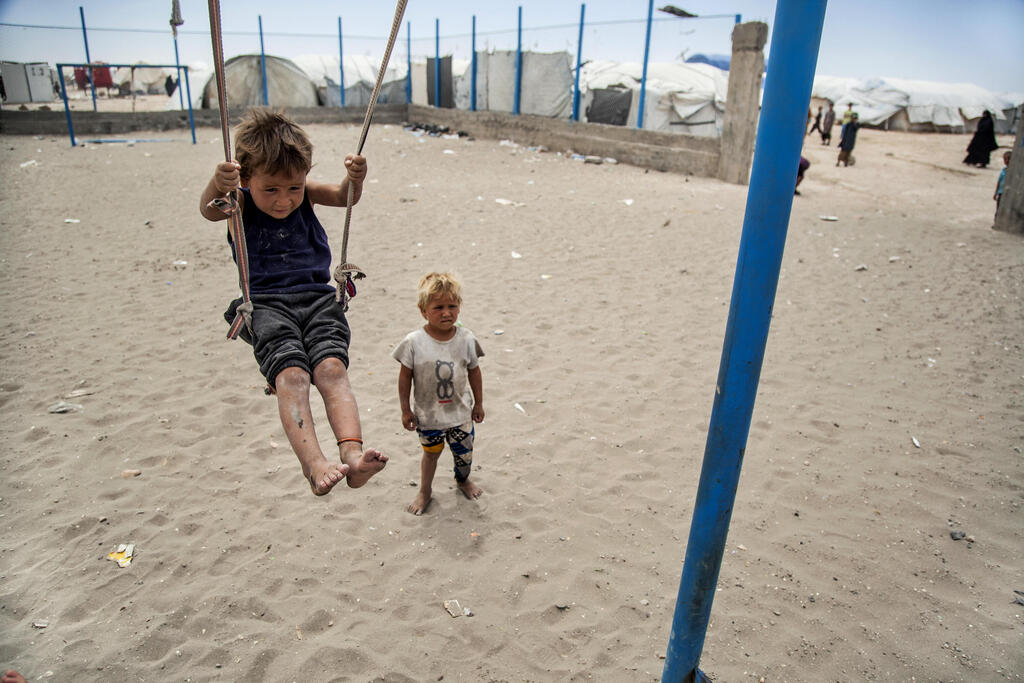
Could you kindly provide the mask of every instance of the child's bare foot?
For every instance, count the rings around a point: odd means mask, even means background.
[[[473,500],[479,497],[483,493],[482,489],[473,482],[467,479],[465,482],[456,482],[459,488],[467,499]]]
[[[407,507],[407,511],[412,514],[418,516],[425,512],[431,501],[431,492],[425,492],[420,490],[413,502]]]
[[[348,458],[349,468],[347,478],[348,487],[357,488],[362,486],[373,476],[385,468],[388,457],[375,448],[368,448],[365,452],[354,454]],[[346,459],[343,452],[342,459]]]
[[[320,496],[325,495],[331,491],[333,487],[345,479],[349,470],[349,466],[343,463],[331,463],[324,459],[319,463],[312,467],[307,475],[312,491],[315,495]]]

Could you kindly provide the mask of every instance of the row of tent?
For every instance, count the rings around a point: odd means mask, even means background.
[[[1013,132],[1024,94],[997,94],[974,85],[898,79],[859,79],[816,76],[812,93],[815,106],[831,101],[840,112],[851,102],[864,124],[892,130],[971,131],[984,110],[992,112],[999,133]],[[643,110],[643,129],[710,137],[721,135],[728,83],[728,55],[694,55],[685,63],[652,63],[648,65]],[[594,60],[583,63],[580,74],[580,120],[636,127],[643,71],[641,64]],[[435,72],[440,72],[440,106],[469,109],[473,85],[471,61],[444,57],[435,71],[434,59],[413,60],[411,72],[405,60],[393,59],[385,75],[380,102],[405,103],[410,93],[413,103],[424,105],[436,103]],[[307,55],[289,59],[266,56],[267,92],[270,105],[287,107],[337,106],[341,105],[339,56]],[[523,52],[520,113],[566,119],[572,117],[575,63],[568,52],[546,53]],[[477,53],[476,84],[476,109],[511,113],[515,107],[516,52],[510,50]],[[263,62],[259,55],[238,55],[225,63],[227,98],[231,106],[255,106],[263,103]],[[379,65],[365,55],[344,57],[345,106],[363,107],[369,102]],[[191,94],[195,108],[217,108],[217,90],[211,69],[199,66],[190,70]],[[131,78],[133,87],[148,92],[160,92],[172,70],[135,68],[133,74],[122,68],[115,73],[115,82]],[[180,106],[177,92],[168,99],[168,109]]]

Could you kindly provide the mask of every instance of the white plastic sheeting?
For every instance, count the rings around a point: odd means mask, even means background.
[[[728,73],[707,64],[675,63],[649,63],[645,91],[643,129],[648,130],[712,137],[720,136],[728,86]],[[643,72],[641,63],[624,63],[596,60],[584,65],[581,75],[581,111],[585,112],[594,99],[593,91],[609,88],[626,88],[633,92],[632,103],[627,125],[636,126],[639,109],[639,95]]]
[[[338,55],[301,55],[291,60],[312,80],[318,91],[320,102],[327,106],[340,106],[341,101],[339,83],[341,77]],[[346,55],[344,59],[344,68],[345,102],[346,106],[365,107],[369,102],[379,71],[379,62],[366,56],[356,55]],[[378,103],[406,103],[405,80],[408,68],[405,60],[397,59],[393,56],[386,70]]]
[[[566,52],[547,53],[533,52],[523,52],[519,113],[554,118],[568,118],[571,113],[573,82],[571,56]],[[516,51],[477,52],[477,90],[476,109],[509,113],[513,112],[515,101]],[[458,60],[453,65],[455,76],[455,100],[457,109],[470,109],[472,69],[471,62]]]
[[[979,118],[984,110],[989,110],[997,122],[1007,119],[1005,112],[1011,110],[1019,103],[1004,95],[997,94],[975,85],[963,83],[947,83],[890,78],[858,79],[824,76],[817,76],[814,81],[813,96],[833,101],[839,117],[848,103],[852,102],[861,122],[870,125],[881,125],[900,112],[904,112],[910,124],[930,124],[941,127],[962,128],[966,122]]]

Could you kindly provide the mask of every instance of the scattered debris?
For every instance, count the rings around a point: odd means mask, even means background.
[[[504,334],[504,330],[500,329],[495,329],[493,332],[494,335],[498,335],[499,336],[503,334]]]
[[[21,163],[20,166],[21,168],[25,168],[29,167],[38,166],[38,162],[36,160],[32,159],[31,160]]]
[[[521,259],[522,255],[518,252],[512,251],[510,255],[511,255],[511,258],[516,259]]]
[[[142,474],[141,470],[135,469],[126,469],[121,472],[121,478],[128,479],[140,476]]]
[[[185,260],[179,260],[181,259],[173,261],[173,265],[176,270],[185,268],[189,263]]]
[[[961,530],[954,530],[950,532],[950,536],[952,540],[957,541],[962,540],[966,538],[966,533]]]
[[[625,199],[621,200],[626,206],[632,206],[634,202],[634,200],[630,198]]]
[[[520,202],[518,202],[511,200],[503,198],[496,198],[495,201],[498,204],[504,206],[511,206],[514,208],[519,207],[524,205]]]
[[[80,389],[75,389],[65,395],[65,398],[76,398],[84,396],[91,395],[97,393],[98,389],[82,388],[78,388]]]
[[[468,616],[466,617],[474,616],[474,613],[467,607],[462,607],[457,599],[451,599],[449,600],[444,600],[443,605],[447,612],[454,618],[461,616]]]
[[[48,407],[48,412],[54,414],[60,414],[73,412],[77,412],[83,409],[83,405],[79,404],[67,402],[62,400]]]
[[[108,559],[116,561],[120,568],[127,568],[132,562],[135,546],[133,543],[122,544],[118,545],[116,550],[107,555]]]
[[[49,622],[46,620],[39,620],[33,622],[32,627],[39,629],[44,629],[49,626]]]
[[[855,271],[866,271],[869,267],[865,264],[860,264],[854,268]]]
[[[517,401],[515,404],[514,402],[514,407],[525,415],[527,414],[524,408]]]
[[[821,215],[820,214],[819,219],[825,221],[834,222],[839,220],[837,216],[827,215]]]
[[[917,438],[912,436],[912,441],[913,445],[917,448],[921,448],[920,442],[919,442]]]
[[[584,157],[584,163],[589,164],[594,164],[599,165],[603,163],[603,158],[599,156],[588,155]]]

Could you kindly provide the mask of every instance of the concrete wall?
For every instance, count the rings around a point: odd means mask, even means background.
[[[1011,149],[1012,155],[1005,182],[1004,191],[995,220],[994,228],[1006,232],[1024,234],[1024,125],[1017,125],[1017,131],[1015,141]],[[1003,150],[996,150],[997,163],[1002,163]],[[1020,109],[1020,114],[1024,117],[1024,105]]]
[[[555,151],[570,151],[581,154],[615,158],[621,162],[653,169],[713,177],[717,172],[720,141],[712,138],[701,138],[642,130],[629,127],[589,123],[574,123],[565,120],[526,115],[515,116],[496,112],[471,112],[462,110],[440,109],[410,105],[408,113],[408,121],[447,126],[454,130],[467,132],[476,137],[488,139],[510,139],[521,144],[533,146],[545,146]]]
[[[187,130],[189,125],[188,112],[175,111],[126,113],[122,112],[88,112],[72,111],[72,120],[76,137],[84,135],[106,135],[145,131]],[[19,135],[68,135],[66,116],[63,110],[55,111],[18,111],[6,109],[0,111],[0,134]],[[361,125],[365,112],[362,108],[341,108],[314,107],[286,110],[299,124],[325,123],[341,123]],[[374,122],[385,123],[400,123],[405,120],[406,105],[385,104],[376,106],[374,113]],[[194,111],[195,126],[220,128],[219,110],[198,109]],[[244,112],[243,108],[229,110],[229,125],[235,127]]]
[[[767,38],[768,28],[764,22],[749,22],[735,25],[732,34],[732,49],[726,105],[721,142],[721,154],[716,176],[727,182],[748,185],[755,144],[760,103],[760,90],[764,69],[764,56],[763,49]]]

